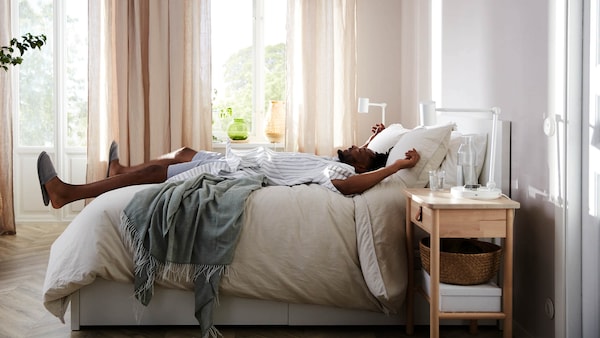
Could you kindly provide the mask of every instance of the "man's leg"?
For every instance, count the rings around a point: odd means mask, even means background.
[[[169,165],[191,161],[197,152],[190,148],[184,147],[168,154],[166,154],[155,160],[142,164],[130,167],[121,166],[119,162],[118,156],[114,156],[112,161],[109,164],[109,177],[105,179],[91,183],[76,185],[65,183],[59,179],[54,170],[53,165],[49,157],[40,155],[41,161],[38,158],[38,175],[41,166],[44,173],[50,172],[54,174],[43,178],[40,175],[40,182],[42,189],[47,195],[53,207],[58,209],[71,202],[83,199],[96,197],[105,192],[126,186],[155,183],[161,183],[165,181],[167,177],[167,169]]]
[[[182,163],[191,161],[198,152],[188,147],[185,147],[164,155],[154,160],[141,164],[128,167],[120,165],[118,157],[109,163],[109,167],[108,176],[112,176],[122,174],[140,171],[150,166],[157,165],[166,167],[172,164]]]
[[[98,181],[90,183],[77,185],[69,184],[62,181],[56,176],[47,181],[43,186],[49,197],[53,208],[58,209],[71,202],[83,199],[96,197],[105,192],[123,187],[134,185],[156,183],[160,183],[166,181],[167,169],[167,165],[154,165],[145,166],[145,167],[137,171],[114,176]]]

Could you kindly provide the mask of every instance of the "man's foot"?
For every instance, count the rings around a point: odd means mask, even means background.
[[[38,177],[41,189],[43,200],[44,205],[48,206],[50,202],[50,198],[47,190],[45,186],[51,179],[57,176],[55,169],[49,156],[44,150],[39,156],[37,161]]]
[[[118,150],[118,144],[113,140],[110,146],[109,153],[108,164],[107,168],[107,172],[106,177],[110,177],[110,171],[111,163],[115,160],[119,161],[117,160],[119,159]]]

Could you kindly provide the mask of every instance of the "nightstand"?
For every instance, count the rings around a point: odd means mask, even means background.
[[[459,198],[453,197],[448,190],[438,191],[432,191],[428,189],[406,189],[406,226],[408,266],[407,319],[406,330],[408,335],[414,333],[414,300],[415,286],[414,253],[413,249],[414,243],[413,223],[430,235],[430,278],[431,284],[429,301],[430,305],[430,338],[439,338],[439,325],[440,319],[495,319],[504,320],[503,334],[505,338],[512,337],[513,255],[513,223],[515,209],[519,208],[521,204],[504,196],[496,199],[486,200]],[[442,312],[439,307],[440,283],[439,271],[440,259],[440,238],[503,238],[503,277],[501,285],[502,289],[502,308],[500,312]]]

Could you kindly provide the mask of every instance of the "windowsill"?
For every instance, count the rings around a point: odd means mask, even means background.
[[[248,149],[255,148],[260,146],[265,147],[272,149],[276,151],[283,151],[284,147],[284,143],[272,143],[265,140],[257,140],[250,137],[246,142],[232,141],[230,146],[234,149]],[[226,147],[226,142],[218,142],[216,141],[212,143],[213,151],[224,152]]]

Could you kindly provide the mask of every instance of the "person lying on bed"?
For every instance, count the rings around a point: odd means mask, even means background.
[[[206,151],[197,151],[186,147],[143,164],[127,167],[120,164],[118,158],[118,147],[114,141],[111,145],[109,155],[109,166],[106,179],[86,184],[74,185],[63,182],[59,179],[49,156],[43,151],[38,158],[38,173],[44,204],[48,205],[50,201],[55,209],[77,200],[96,197],[105,192],[126,186],[164,182],[168,179],[177,180],[192,178],[204,173],[233,178],[256,174],[265,174],[270,185],[290,185],[317,183],[337,192],[347,195],[362,193],[399,170],[415,166],[420,157],[415,149],[408,150],[403,158],[386,167],[388,154],[376,153],[366,147],[373,136],[384,128],[381,124],[373,127],[373,135],[362,147],[353,146],[346,149],[337,151],[338,159],[305,153],[277,152],[264,147],[259,147],[251,150],[231,151],[227,155]]]

